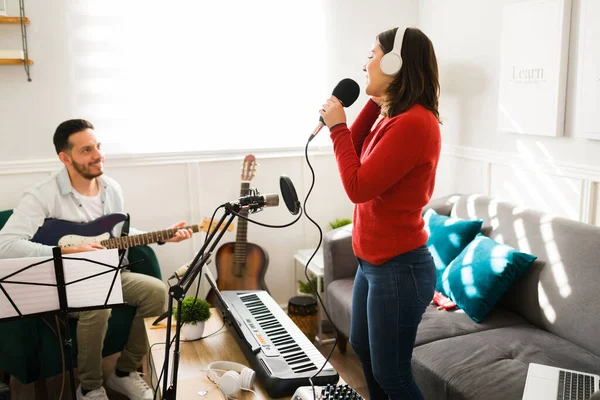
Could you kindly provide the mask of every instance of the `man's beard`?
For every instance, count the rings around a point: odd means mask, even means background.
[[[78,163],[73,160],[71,160],[73,166],[76,171],[84,178],[90,180],[102,175],[104,171],[100,171],[99,173],[92,173],[91,174],[89,165],[82,164]]]

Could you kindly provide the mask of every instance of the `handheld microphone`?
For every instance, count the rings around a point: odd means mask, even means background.
[[[341,103],[345,108],[351,106],[357,99],[360,93],[360,88],[358,84],[353,80],[349,78],[345,78],[338,83],[333,90],[332,95],[336,97]],[[321,115],[319,123],[309,138],[309,142],[318,134],[325,124],[323,119]]]

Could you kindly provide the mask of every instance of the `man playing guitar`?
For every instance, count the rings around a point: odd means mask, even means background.
[[[64,164],[64,168],[26,192],[10,218],[0,233],[0,258],[8,258],[52,256],[52,247],[30,241],[47,218],[52,218],[75,222],[90,222],[108,214],[124,212],[123,194],[117,182],[103,175],[104,156],[91,123],[84,120],[67,120],[59,125],[54,135],[54,145],[60,161]],[[166,287],[160,280],[146,275],[125,271],[121,276],[124,302],[137,307],[127,343],[116,365],[116,369],[106,380],[107,386],[133,399],[140,400],[153,399],[152,390],[143,380],[137,372],[148,349],[144,333],[143,318],[163,313],[166,296]],[[78,354],[78,375],[80,382],[77,392],[77,400],[104,400],[108,398],[102,384],[102,348],[110,314],[110,309],[79,312],[77,328]],[[99,250],[105,248],[96,242],[62,248],[62,254]],[[166,242],[177,242],[190,238],[192,233],[190,229],[178,229]],[[112,232],[114,236],[121,236],[120,224]],[[184,227],[185,222],[180,222],[170,228]],[[132,228],[131,234],[140,233]]]

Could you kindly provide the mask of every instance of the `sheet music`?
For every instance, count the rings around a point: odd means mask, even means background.
[[[0,282],[0,284],[6,291],[21,313],[25,315],[56,310],[60,309],[59,305],[58,292],[56,286],[45,286],[12,284],[4,282]],[[53,284],[56,284],[54,265],[53,257],[33,257],[31,258],[9,259],[0,260],[0,279],[5,277],[30,265],[35,263],[47,261],[39,265],[34,266],[7,279],[7,281],[29,282]],[[14,317],[19,315],[4,293],[0,289],[0,318]]]
[[[62,257],[76,258],[76,260],[68,260],[63,258],[63,266],[67,291],[67,302],[69,308],[89,307],[104,305],[109,290],[114,279],[115,279],[108,305],[123,303],[121,276],[111,268],[84,260],[84,258],[116,267],[119,261],[118,249],[111,249],[66,255]],[[33,258],[0,259],[0,285],[7,293],[20,311],[22,315],[26,315],[52,311],[60,309],[57,287],[15,283],[10,282],[56,284],[54,264],[52,257],[31,257]],[[0,290],[0,319],[14,317],[19,315],[2,290]],[[70,282],[106,271],[111,272],[93,278],[69,285]],[[5,280],[5,277],[28,266],[36,263],[40,263]]]
[[[104,305],[109,290],[116,273],[116,277],[108,303],[107,305],[123,303],[121,277],[119,273],[103,265],[96,264],[82,259],[92,260],[116,267],[118,266],[119,258],[117,249],[110,249],[65,255],[64,257],[73,258],[78,258],[78,260],[63,259],[67,292],[67,300],[69,308],[91,307],[94,306]],[[106,271],[111,271],[111,272],[73,284],[68,283]]]

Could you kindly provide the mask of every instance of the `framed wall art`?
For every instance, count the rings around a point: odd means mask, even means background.
[[[580,55],[579,59],[581,63],[580,68],[581,74],[579,84],[581,96],[580,99],[580,115],[581,126],[585,137],[595,139],[600,139],[600,120],[598,114],[600,110],[600,27],[597,25],[600,20],[600,1],[596,0],[582,0],[581,16],[582,26],[580,40],[581,46],[579,47]]]
[[[548,136],[563,136],[566,98],[566,88],[571,8],[571,0],[529,0],[508,5],[503,9],[502,24],[498,111],[498,129],[503,132]]]

